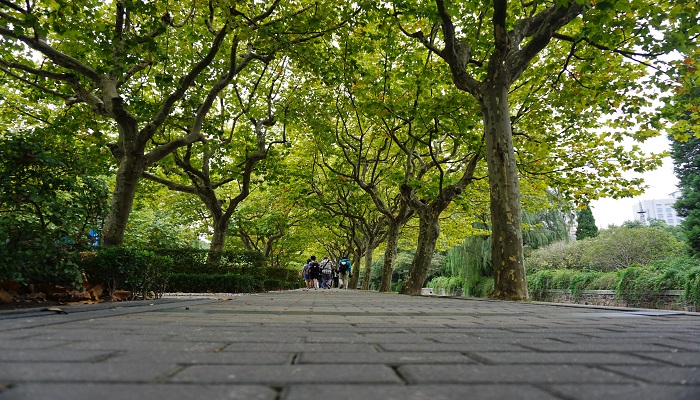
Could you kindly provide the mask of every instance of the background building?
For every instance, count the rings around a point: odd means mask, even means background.
[[[651,219],[655,219],[664,220],[668,225],[675,226],[680,225],[683,219],[677,215],[676,211],[673,207],[679,192],[672,192],[670,198],[646,200],[639,201],[639,204],[633,207],[635,215],[635,219],[647,225]]]

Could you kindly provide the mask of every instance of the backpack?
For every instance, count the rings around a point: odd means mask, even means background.
[[[312,278],[317,276],[321,273],[320,270],[320,266],[318,262],[314,261],[312,261],[309,265],[309,272],[312,277]]]
[[[348,260],[344,259],[339,262],[339,272],[342,273],[347,273],[350,267],[349,262]]]
[[[330,261],[326,261],[321,265],[322,269],[322,274],[327,275],[331,275],[332,273],[332,264]]]

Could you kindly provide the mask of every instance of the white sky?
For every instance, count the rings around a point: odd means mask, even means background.
[[[596,223],[599,228],[606,228],[612,224],[619,226],[626,221],[635,219],[634,207],[638,206],[639,202],[643,200],[663,199],[670,198],[670,194],[677,190],[678,181],[673,172],[673,163],[671,157],[666,157],[663,161],[663,166],[654,171],[643,174],[646,183],[649,187],[641,196],[616,200],[612,199],[603,199],[591,202],[591,207]],[[668,139],[664,136],[653,138],[639,145],[645,152],[659,152],[665,150],[670,150],[670,144]]]

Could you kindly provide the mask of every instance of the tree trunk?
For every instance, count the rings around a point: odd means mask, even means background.
[[[422,290],[423,284],[427,276],[432,260],[440,230],[439,223],[440,212],[433,210],[430,206],[424,211],[419,213],[419,227],[418,244],[409,273],[399,292],[402,294],[413,295],[420,295]]]
[[[351,260],[353,263],[352,274],[354,275],[349,280],[348,285],[348,289],[356,289],[358,285],[359,277],[359,269],[360,271],[359,265],[362,259],[362,254],[358,251],[353,251],[353,257]]]
[[[369,290],[371,275],[371,270],[373,259],[373,252],[374,250],[373,243],[369,242],[367,245],[365,252],[365,264],[363,274],[362,286],[361,289],[364,290]],[[356,273],[359,277],[359,267]]]
[[[225,218],[215,218],[213,225],[214,231],[210,245],[207,261],[208,264],[214,264],[220,261],[222,251],[223,251],[227,236],[227,231],[229,223],[229,220]]]
[[[512,129],[510,120],[507,83],[499,81],[498,73],[494,80],[483,93],[481,104],[485,128],[486,144],[486,154],[489,174],[491,219],[492,227],[492,245],[495,288],[492,296],[499,299],[523,300],[528,298],[524,264],[521,221],[520,191],[512,138]]]
[[[117,171],[115,188],[112,197],[110,210],[103,229],[101,233],[101,246],[108,246],[119,245],[123,243],[124,236],[139,180],[144,170],[146,162],[145,157],[142,155],[126,155],[122,158]]]
[[[384,255],[384,262],[381,283],[379,288],[379,292],[387,292],[391,290],[391,284],[393,268],[393,264],[396,258],[401,224],[396,220],[390,220],[389,222],[386,243],[386,249]]]

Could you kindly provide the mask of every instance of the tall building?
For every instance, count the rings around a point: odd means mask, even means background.
[[[671,193],[671,198],[646,200],[640,201],[639,204],[633,207],[635,215],[635,219],[642,222],[643,224],[648,225],[650,220],[655,219],[664,220],[668,225],[675,226],[680,225],[683,219],[684,218],[678,216],[673,206],[679,193],[680,192]]]

